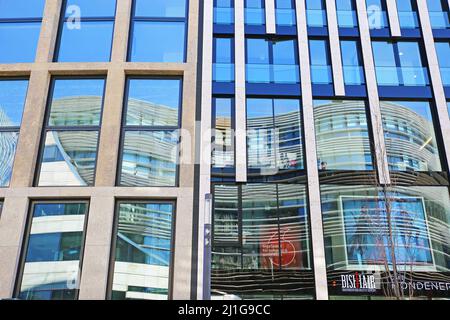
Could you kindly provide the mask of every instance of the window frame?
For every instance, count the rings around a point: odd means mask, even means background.
[[[61,204],[84,203],[86,204],[86,210],[84,216],[84,223],[82,235],[79,264],[78,281],[79,281],[77,289],[73,289],[75,292],[75,301],[79,300],[80,287],[81,283],[81,278],[83,267],[85,247],[86,245],[87,231],[90,209],[90,199],[84,198],[85,197],[79,199],[73,198],[50,199],[46,200],[32,199],[28,206],[27,218],[26,218],[23,241],[21,245],[19,263],[17,268],[17,272],[14,285],[13,297],[19,297],[23,278],[29,244],[30,240],[33,217],[36,204]]]
[[[138,61],[134,61],[130,58],[132,58],[133,43],[133,38],[135,34],[135,26],[136,22],[159,23],[175,22],[176,23],[184,23],[184,32],[183,57],[182,61],[174,62],[154,61],[149,63],[187,63],[187,52],[189,32],[189,21],[190,1],[185,0],[185,17],[156,17],[136,16],[136,0],[132,0],[132,4],[131,13],[130,23],[128,33],[128,47],[126,57],[126,62],[132,62],[139,63]]]
[[[184,78],[181,76],[159,76],[131,75],[126,77],[122,119],[120,135],[119,155],[116,174],[115,185],[118,187],[130,188],[135,187],[147,187],[170,188],[175,188],[179,186],[180,176],[180,147],[182,123],[183,97],[184,90],[183,89]],[[126,132],[169,132],[174,131],[178,132],[177,147],[178,151],[175,165],[176,169],[174,185],[172,186],[152,186],[148,185],[144,186],[126,186],[121,183],[123,164],[125,138]],[[135,125],[127,125],[127,117],[130,88],[130,84],[131,80],[176,80],[180,81],[179,99],[178,108],[178,122],[177,127],[173,126],[151,126],[147,125],[143,126]]]
[[[212,176],[219,173],[223,173],[231,171],[235,174],[236,166],[236,136],[235,132],[236,128],[236,123],[235,119],[236,111],[236,101],[235,96],[231,95],[212,95],[212,100],[211,129],[213,133],[211,141],[212,152],[211,157],[211,172]],[[230,124],[232,132],[231,147],[233,151],[233,167],[216,167],[214,163],[214,152],[216,149],[216,137],[215,133],[216,129],[217,112],[216,103],[217,99],[229,99],[231,104],[231,111],[230,115],[231,119],[231,123]]]
[[[105,99],[107,76],[99,75],[101,76],[94,76],[54,76],[51,78],[50,85],[47,97],[46,109],[41,134],[39,151],[37,160],[33,185],[36,187],[45,187],[54,188],[65,187],[69,188],[84,187],[93,187],[95,184],[97,173],[97,167],[99,155],[99,150],[102,127],[104,109],[105,105]],[[52,131],[55,132],[77,132],[81,131],[92,132],[97,132],[98,136],[96,148],[96,155],[94,172],[92,185],[87,184],[86,186],[39,186],[40,175],[42,167],[44,151],[45,151],[45,141],[47,133]],[[51,108],[54,96],[55,84],[58,80],[104,80],[101,109],[99,117],[99,125],[73,126],[61,126],[49,125],[49,123],[51,112]]]
[[[176,249],[175,245],[176,235],[177,207],[177,199],[172,199],[166,200],[147,198],[133,199],[127,198],[116,199],[114,207],[114,219],[112,231],[112,235],[107,277],[106,300],[112,300],[112,296],[116,255],[117,237],[119,224],[120,210],[120,204],[137,204],[141,203],[146,204],[172,204],[173,207],[171,228],[172,228],[170,251],[169,270],[168,296],[168,300],[173,300],[174,276],[174,261]]]
[[[235,72],[235,39],[234,35],[224,34],[214,34],[213,37],[212,46],[213,52],[212,63],[213,71],[215,68],[217,63],[217,40],[220,39],[228,39],[231,41],[230,52],[230,58],[231,62],[227,64],[231,65],[232,66],[233,72],[233,80],[231,81],[218,81],[213,77],[213,78],[212,81],[216,83],[234,83],[236,79],[234,74]],[[212,75],[214,76],[214,70]]]
[[[63,0],[61,8],[58,30],[55,48],[52,61],[56,63],[83,63],[84,61],[71,62],[59,61],[60,50],[62,43],[62,37],[65,25],[71,18],[66,16],[68,0]],[[117,0],[113,0],[116,1],[114,16],[109,17],[105,16],[85,17],[81,16],[79,23],[88,22],[112,22],[112,29],[109,58],[105,61],[95,61],[100,63],[103,62],[111,62],[113,44],[114,40],[115,26],[115,22],[117,11]]]

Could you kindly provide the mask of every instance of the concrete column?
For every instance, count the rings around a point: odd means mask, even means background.
[[[211,163],[212,165],[211,154],[212,150],[211,143],[212,127],[211,129],[212,119],[212,76],[213,54],[213,1],[204,1],[203,12],[203,42],[202,65],[202,84],[201,104],[200,143],[200,169],[199,192],[198,251],[197,280],[197,298],[202,300],[203,294],[203,262],[204,242],[203,233],[205,217],[205,195],[211,192]]]
[[[108,281],[112,234],[114,220],[115,204],[115,198],[111,195],[104,196],[95,196],[90,199],[89,214],[87,218],[87,223],[86,238],[84,250],[83,263],[81,271],[81,276],[79,300],[105,300]]]
[[[326,0],[326,6],[328,25],[330,48],[330,52],[332,65],[333,75],[333,79],[335,94],[337,96],[345,96],[345,88],[343,70],[341,51],[338,26],[336,7],[335,0]]]
[[[12,298],[14,293],[14,287],[17,276],[18,267],[19,265],[25,226],[28,214],[28,197],[9,195],[5,199],[2,214],[0,221],[0,300],[5,299]]]
[[[366,80],[372,127],[373,139],[379,182],[382,184],[390,184],[391,179],[390,179],[388,163],[386,151],[380,104],[378,93],[378,88],[376,76],[376,72],[373,57],[372,46],[371,42],[369,25],[367,17],[367,10],[365,0],[357,0],[357,5],[358,21],[360,33],[361,44]]]
[[[450,123],[445,93],[440,72],[439,62],[435,48],[435,44],[426,0],[417,0],[418,10],[420,20],[427,59],[428,61],[429,69],[437,111],[439,122],[442,132],[445,152],[447,160],[447,167],[450,168]]]
[[[245,36],[244,13],[244,0],[235,0],[235,103],[236,147],[235,162],[236,160],[236,182],[247,182],[247,148],[246,125],[246,75],[245,52]]]
[[[128,45],[129,34],[131,17],[132,5],[132,0],[117,0],[115,22],[112,48],[111,59],[112,62],[121,62],[126,61]]]
[[[400,37],[401,35],[401,30],[400,26],[398,13],[396,0],[386,0],[387,7],[387,11],[390,28],[391,36],[394,37]],[[404,0],[399,0],[402,1]]]
[[[276,23],[275,4],[275,0],[265,0],[265,7],[266,33],[269,34],[276,34]]]
[[[53,55],[57,37],[58,35],[59,19],[61,12],[62,0],[56,0],[54,1],[46,1],[44,10],[43,19],[40,36],[36,52],[36,56],[35,63],[50,62],[53,60]]]
[[[302,95],[302,106],[304,122],[305,141],[306,157],[306,164],[308,179],[308,199],[311,224],[312,246],[316,292],[316,296],[318,300],[328,300],[328,292],[325,253],[323,231],[319,177],[317,165],[317,158],[314,119],[313,101],[311,79],[310,60],[307,31],[305,0],[296,0],[297,26],[298,37]]]

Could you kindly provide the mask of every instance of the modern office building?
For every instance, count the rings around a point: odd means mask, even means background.
[[[149,299],[292,299],[450,299],[450,1],[441,0],[0,0],[0,299]]]

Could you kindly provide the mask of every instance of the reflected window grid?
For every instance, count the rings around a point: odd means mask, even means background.
[[[105,84],[105,79],[101,77],[92,77],[90,78],[56,78],[52,79],[44,131],[41,146],[39,169],[36,182],[37,186],[94,186],[98,148]]]

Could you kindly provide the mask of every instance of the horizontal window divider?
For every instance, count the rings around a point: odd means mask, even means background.
[[[16,132],[20,131],[20,127],[0,127],[0,133],[3,132]]]
[[[113,22],[115,21],[115,17],[82,17],[76,22],[98,22],[102,21],[109,22]],[[75,18],[70,17],[66,17],[63,22],[73,22],[73,19]]]
[[[58,126],[47,126],[45,129],[45,131],[55,131],[59,132],[66,131],[99,131],[101,127],[101,126],[94,127],[92,126],[85,126],[87,127],[81,126],[70,126],[66,127]]]
[[[124,130],[127,131],[171,131],[180,130],[180,128],[178,127],[158,127],[140,126],[124,126]]]
[[[187,22],[187,19],[185,18],[166,18],[160,17],[162,18],[154,17],[144,17],[138,16],[140,17],[133,17],[132,20],[135,21],[157,22]]]
[[[40,23],[42,22],[42,18],[9,18],[5,19],[0,19],[0,23],[34,23],[32,22]]]

